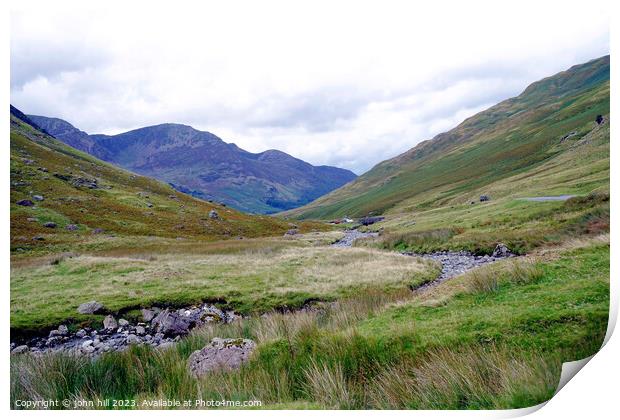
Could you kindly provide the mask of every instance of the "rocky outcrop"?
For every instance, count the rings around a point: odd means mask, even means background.
[[[498,243],[495,248],[492,254],[492,257],[497,258],[504,258],[512,256],[516,255],[515,254],[511,252],[509,248],[504,244],[502,243]]]
[[[190,372],[195,376],[199,377],[213,371],[224,370],[232,370],[237,369],[248,360],[255,349],[256,345],[253,340],[239,338],[235,339],[230,339],[214,338],[211,343],[201,349],[191,354],[188,363]]]

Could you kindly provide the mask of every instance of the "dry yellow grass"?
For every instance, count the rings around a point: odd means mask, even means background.
[[[432,279],[438,270],[433,263],[389,252],[368,249],[316,247],[292,247],[280,249],[268,247],[229,254],[186,255],[172,254],[152,254],[130,257],[92,256],[80,256],[61,259],[55,264],[48,264],[36,267],[22,267],[13,269],[11,287],[12,327],[28,327],[34,324],[53,325],[76,315],[76,308],[81,302],[97,300],[113,311],[157,304],[181,305],[203,301],[218,301],[244,313],[261,312],[276,308],[297,307],[314,300],[332,300],[345,297],[364,290],[394,291],[410,287]]]

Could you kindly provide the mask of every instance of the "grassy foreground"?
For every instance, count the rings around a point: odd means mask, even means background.
[[[570,243],[562,249],[549,250],[534,256],[483,267],[419,294],[374,292],[357,294],[319,311],[308,311],[251,318],[228,325],[215,325],[196,331],[173,348],[162,351],[137,346],[126,352],[107,354],[94,361],[58,354],[35,357],[28,354],[11,358],[11,399],[70,398],[98,398],[135,399],[140,409],[143,400],[162,398],[195,399],[261,400],[266,408],[514,408],[534,405],[551,398],[558,383],[561,362],[591,355],[600,348],[607,326],[609,286],[609,237]],[[237,372],[214,373],[200,380],[192,378],[187,371],[187,356],[215,337],[250,337],[260,344],[250,363]]]
[[[283,308],[298,308],[311,301],[330,301],[372,289],[387,292],[410,288],[431,280],[437,276],[438,267],[431,262],[377,250],[356,248],[338,249],[316,246],[303,246],[303,238],[296,240],[284,241],[295,246],[271,248],[268,241],[262,241],[262,248],[249,248],[235,252],[206,254],[163,252],[121,257],[113,255],[96,256],[90,255],[58,257],[49,261],[13,269],[11,285],[11,327],[15,330],[24,331],[50,328],[68,320],[83,321],[99,320],[102,316],[78,316],[76,310],[79,303],[96,299],[117,314],[136,308],[153,306],[180,306],[209,301],[216,302],[243,314],[255,314]]]

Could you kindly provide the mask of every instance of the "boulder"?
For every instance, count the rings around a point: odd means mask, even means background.
[[[479,201],[482,202],[490,201],[491,199],[489,195],[482,195],[479,197]]]
[[[219,215],[217,211],[215,210],[210,210],[208,214],[209,218],[214,219],[218,219],[219,217]]]
[[[69,224],[67,225],[66,225],[65,229],[69,231],[75,231],[79,229],[79,227],[77,225],[73,224]]]
[[[146,331],[145,327],[138,325],[140,326],[136,326],[135,330],[137,335],[144,335]]]
[[[142,309],[141,311],[142,317],[145,322],[150,322],[155,316],[155,311],[154,311],[150,309]]]
[[[285,236],[291,236],[295,235],[299,233],[298,229],[288,229],[284,235]]]
[[[44,197],[40,195],[33,195],[33,199],[37,201],[43,201],[44,199]]]
[[[20,354],[25,353],[29,351],[29,347],[26,345],[21,345],[16,347],[10,352],[13,354]]]
[[[129,345],[134,344],[138,344],[141,342],[140,338],[133,334],[129,334],[127,337],[127,344]]]
[[[119,326],[124,327],[128,325],[130,323],[126,320],[121,318],[120,320],[119,318],[118,324]]]
[[[190,372],[197,377],[199,377],[211,371],[224,370],[233,370],[238,368],[249,359],[256,346],[255,342],[251,340],[239,338],[235,339],[230,339],[214,338],[211,343],[191,354],[188,362]]]
[[[152,327],[158,332],[167,335],[183,334],[187,333],[191,325],[191,321],[176,312],[171,312],[167,309],[166,309],[153,318],[151,322]]]
[[[78,310],[77,308],[78,313],[83,314],[94,314],[100,312],[104,309],[104,306],[100,303],[96,301],[90,301],[79,305]]]
[[[21,200],[19,200],[16,204],[21,206],[25,206],[30,207],[34,206],[34,204],[31,200],[25,199]]]
[[[103,321],[103,325],[105,329],[107,329],[112,330],[117,328],[118,324],[114,317],[111,315],[107,315],[104,319]]]
[[[492,254],[492,257],[496,258],[507,257],[514,255],[506,245],[502,243],[498,243],[495,248]]]
[[[57,224],[53,222],[47,222],[42,226],[49,228],[56,228],[57,226]]]

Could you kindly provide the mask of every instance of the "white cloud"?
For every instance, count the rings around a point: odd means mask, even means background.
[[[170,7],[146,2],[130,7],[120,2],[104,2],[96,9],[84,9],[79,3],[21,4],[11,15],[11,102],[25,112],[59,117],[90,133],[113,133],[151,124],[179,121],[208,131],[253,152],[275,147],[315,164],[328,164],[346,167],[359,173],[453,126],[474,113],[523,90],[531,82],[573,65],[609,53],[609,6],[605,3],[584,6],[583,2],[447,2],[305,2],[260,2],[233,2],[209,6],[185,2]]]

